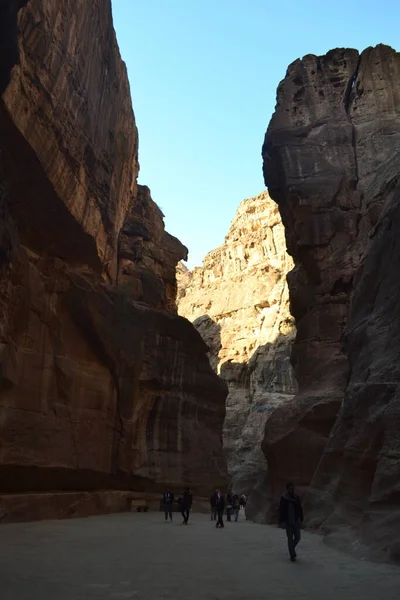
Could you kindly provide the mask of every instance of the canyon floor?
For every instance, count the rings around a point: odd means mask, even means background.
[[[206,515],[194,514],[189,527],[183,527],[177,515],[174,524],[166,524],[161,513],[123,514],[83,519],[4,525],[0,527],[0,576],[2,600],[89,600],[93,599],[194,600],[258,600],[271,599],[344,600],[358,598],[365,600],[397,600],[400,588],[400,569],[395,566],[356,560],[327,547],[318,536],[304,532],[297,563],[291,563],[287,556],[284,532],[276,528],[263,526],[244,521],[227,524],[224,530],[216,530]]]

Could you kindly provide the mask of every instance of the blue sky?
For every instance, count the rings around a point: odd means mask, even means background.
[[[400,2],[392,0],[336,0],[332,2],[299,0],[112,0],[114,21],[122,56],[128,68],[133,104],[139,131],[140,182],[151,188],[153,198],[164,211],[167,230],[189,247],[189,267],[200,263],[206,253],[222,242],[240,200],[263,191],[261,151],[264,134],[273,111],[277,86],[292,61],[309,53],[322,54],[335,47],[352,47],[360,49],[383,42],[399,49]]]

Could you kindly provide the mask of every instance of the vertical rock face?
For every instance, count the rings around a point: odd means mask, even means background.
[[[273,199],[278,203],[286,231],[289,251],[296,265],[288,278],[292,311],[296,320],[297,334],[291,358],[299,385],[299,394],[270,418],[267,424],[264,448],[269,467],[269,496],[275,501],[285,479],[294,479],[303,490],[311,486],[307,499],[309,522],[315,525],[324,524],[326,531],[351,526],[358,536],[392,557],[399,553],[395,540],[399,538],[398,513],[400,440],[397,432],[400,407],[397,395],[399,380],[396,356],[399,350],[397,307],[397,212],[400,146],[400,55],[384,45],[365,50],[360,56],[356,50],[337,49],[322,57],[308,56],[292,64],[278,90],[276,111],[268,129],[263,150],[265,179]]]
[[[224,447],[234,491],[249,494],[260,477],[265,477],[266,464],[261,448],[266,420],[272,409],[290,399],[297,389],[289,361],[290,349],[294,333],[293,323],[289,312],[286,274],[293,264],[287,255],[283,228],[276,204],[269,198],[268,191],[258,196],[245,200],[239,206],[223,245],[206,255],[202,266],[190,272],[180,265],[179,277],[178,312],[192,321],[210,349],[209,355],[212,366],[228,384],[229,392],[226,405],[227,410],[224,428]]]
[[[149,187],[139,185],[134,206],[127,216],[119,237],[119,249],[118,256],[119,260],[118,281],[121,287],[131,298],[145,303],[149,305],[176,314],[176,303],[177,288],[176,273],[176,265],[181,258],[187,259],[187,250],[176,238],[165,232],[162,212],[157,205],[151,198]]]
[[[138,137],[132,110],[126,69],[120,57],[112,23],[111,2],[70,0],[65,4],[49,0],[12,1],[0,26],[5,37],[14,36],[9,45],[10,58],[15,61],[2,76],[2,145],[6,147],[3,158],[9,177],[10,192],[13,196],[13,210],[19,223],[19,234],[22,242],[41,253],[48,253],[78,264],[86,264],[103,271],[114,280],[117,266],[118,236],[135,192],[138,164],[137,155]],[[33,192],[33,183],[37,191],[34,204],[27,202]],[[25,143],[24,154],[20,154],[22,139]],[[27,163],[22,171],[20,163]]]
[[[110,1],[96,0],[32,0],[2,4],[0,15],[1,44],[0,86],[0,492],[114,489],[158,490],[167,483],[175,486],[192,485],[198,493],[204,493],[227,478],[221,442],[226,387],[209,366],[206,345],[188,321],[176,316],[174,271],[178,260],[186,257],[186,249],[164,230],[162,214],[151,198],[148,188],[137,186],[137,136],[125,67],[120,58],[112,23]]]

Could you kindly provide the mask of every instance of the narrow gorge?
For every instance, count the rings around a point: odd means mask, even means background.
[[[310,55],[292,63],[278,88],[276,110],[269,125],[262,151],[267,192],[241,203],[224,244],[207,255],[201,267],[189,272],[180,267],[178,311],[192,321],[208,345],[211,364],[229,386],[224,429],[224,447],[235,492],[250,492],[248,516],[260,522],[276,522],[278,500],[288,481],[294,481],[305,502],[307,526],[324,534],[327,542],[363,557],[400,561],[400,435],[399,364],[400,342],[397,223],[400,194],[400,55],[384,44],[361,52],[338,48],[321,57]],[[290,302],[284,281],[287,272]],[[279,207],[282,225],[273,202]]]
[[[365,558],[400,562],[400,212],[400,54],[384,44],[364,50],[335,49],[322,56],[308,55],[291,64],[277,90],[277,103],[261,149],[266,190],[241,202],[222,245],[207,254],[201,267],[187,270],[188,249],[164,229],[164,217],[146,185],[139,185],[139,144],[126,67],[121,58],[113,26],[111,0],[11,0],[0,5],[0,521],[31,520],[127,510],[133,493],[155,498],[167,484],[180,493],[188,484],[197,497],[208,498],[214,486],[249,495],[247,517],[262,523],[275,523],[279,498],[288,480],[294,482],[305,503],[306,526],[325,535],[326,542]]]
[[[185,246],[164,231],[163,216],[146,187],[138,186],[138,139],[125,65],[121,60],[113,27],[110,0],[64,0],[17,0],[2,4],[0,11],[1,50],[0,85],[0,519],[7,520],[79,515],[83,504],[85,513],[127,509],[127,491],[158,492],[168,483],[179,489],[191,484],[196,494],[208,495],[210,487],[226,484],[227,472],[220,439],[225,412],[226,387],[209,366],[206,345],[190,323],[176,314],[176,263],[188,255]],[[91,499],[89,494],[102,491],[102,496]]]
[[[290,352],[295,333],[294,323],[289,311],[289,299],[286,276],[293,264],[286,251],[284,230],[277,207],[266,191],[255,197],[244,200],[239,206],[223,245],[207,254],[201,266],[189,271],[181,264],[179,271],[178,312],[192,321],[208,346],[211,365],[227,384],[229,389],[223,435],[224,449],[234,492],[248,495],[265,481],[266,463],[261,447],[266,421],[272,410],[292,398],[297,389],[290,362]],[[262,491],[257,508],[263,515],[265,501]]]

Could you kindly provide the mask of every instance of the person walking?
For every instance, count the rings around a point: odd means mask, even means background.
[[[230,522],[231,522],[231,518],[233,510],[233,495],[231,491],[227,493],[226,500],[226,507],[227,521]]]
[[[246,505],[247,499],[244,493],[240,497],[240,510],[241,508],[245,509]]]
[[[240,500],[238,495],[236,493],[233,497],[233,511],[235,522],[238,522],[240,507]]]
[[[172,521],[172,507],[174,500],[174,495],[170,489],[169,487],[164,493],[163,496],[163,504],[165,516],[165,520],[167,523],[168,519],[168,515],[170,518],[171,523]]]
[[[221,494],[220,490],[217,490],[216,499],[216,503],[218,519],[217,518],[216,528],[224,528],[223,517],[225,506],[225,497]]]
[[[301,527],[303,520],[303,510],[299,496],[295,494],[294,484],[290,482],[287,485],[287,492],[281,496],[279,511],[279,520],[281,524],[285,526],[288,542],[288,547],[291,561],[295,562],[297,557],[296,548],[301,538]]]
[[[211,521],[216,521],[217,517],[217,506],[216,501],[217,495],[217,491],[216,489],[212,495],[211,495],[210,499],[211,517]]]
[[[193,498],[193,494],[189,487],[187,487],[183,495],[181,506],[181,512],[183,519],[183,524],[187,525],[188,523],[190,512],[192,506]]]

